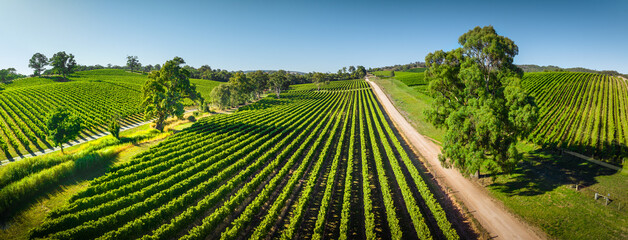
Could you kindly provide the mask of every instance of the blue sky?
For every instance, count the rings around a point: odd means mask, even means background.
[[[74,54],[78,63],[85,65],[105,64],[125,65],[127,55],[137,55],[142,64],[160,64],[179,55],[190,65],[196,67],[207,64],[214,68],[232,70],[283,69],[307,72],[313,71],[334,72],[343,66],[358,65],[374,67],[423,61],[426,54],[441,49],[448,50],[458,47],[457,40],[460,35],[476,26],[493,25],[499,34],[509,37],[519,46],[520,53],[514,60],[519,64],[557,65],[563,67],[584,67],[601,70],[616,70],[628,74],[628,0],[605,1],[446,1],[266,1],[60,1],[0,0],[0,68],[15,67],[20,73],[31,74],[32,70],[28,68],[28,60],[36,51],[51,57],[55,52],[64,51]]]

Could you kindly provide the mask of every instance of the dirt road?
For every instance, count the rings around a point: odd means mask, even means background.
[[[371,86],[378,99],[384,107],[390,118],[395,124],[399,131],[403,133],[409,142],[428,162],[431,168],[444,183],[455,192],[456,197],[463,202],[466,207],[478,221],[489,233],[492,238],[503,239],[543,239],[533,229],[530,225],[517,218],[507,211],[488,194],[486,190],[468,180],[464,177],[455,169],[447,169],[442,167],[438,158],[440,151],[440,147],[417,132],[398,111],[378,85],[371,81],[367,77],[367,81]]]

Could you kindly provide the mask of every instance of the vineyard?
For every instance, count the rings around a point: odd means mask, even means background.
[[[539,123],[531,136],[534,142],[550,146],[561,147],[585,154],[597,156],[617,162],[628,155],[628,84],[624,79],[597,74],[587,73],[563,72],[559,73],[526,73],[521,83],[531,93],[540,109],[540,116]]]
[[[109,173],[92,181],[89,186],[72,197],[69,203],[50,212],[45,222],[30,232],[30,238],[96,239],[128,239],[132,238],[153,239],[203,239],[210,238],[233,239],[247,238],[258,239],[278,238],[285,239],[321,238],[344,239],[364,238],[407,239],[459,239],[457,232],[421,175],[417,157],[400,141],[366,82],[362,80],[332,82],[316,92],[314,85],[300,85],[282,94],[280,99],[269,97],[229,115],[216,115],[198,121],[191,127],[176,134],[126,163],[112,168]]]
[[[0,91],[0,159],[8,158],[43,150],[51,147],[53,143],[46,139],[47,131],[45,124],[47,114],[56,108],[62,106],[66,106],[83,120],[84,129],[82,137],[105,131],[105,126],[111,117],[116,115],[124,118],[122,125],[143,121],[140,112],[141,88],[147,76],[118,70],[95,70],[80,72],[71,76],[69,81],[57,81],[47,78],[30,78],[17,80],[10,84],[3,86],[4,90]],[[216,82],[204,80],[191,80],[197,84],[202,95],[208,96]]]

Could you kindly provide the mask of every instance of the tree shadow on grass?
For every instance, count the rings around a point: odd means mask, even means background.
[[[511,196],[531,196],[540,195],[553,190],[563,185],[570,185],[577,184],[581,187],[587,187],[597,183],[596,177],[606,175],[611,175],[617,173],[617,171],[568,155],[561,155],[560,152],[539,149],[529,153],[525,160],[520,164],[510,176],[504,175],[492,175],[498,179],[488,186],[493,189]]]
[[[72,172],[57,181],[53,181],[37,188],[35,191],[31,192],[26,196],[20,199],[8,209],[0,215],[0,228],[5,228],[15,220],[13,219],[23,212],[44,200],[54,195],[64,191],[67,187],[78,184],[84,181],[88,181],[104,175],[117,157],[119,153],[113,153],[112,155],[97,162],[90,162],[89,157],[93,158],[93,156],[88,155],[74,160],[76,165]]]

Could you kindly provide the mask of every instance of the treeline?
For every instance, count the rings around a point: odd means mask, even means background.
[[[288,89],[291,84],[314,83],[318,85],[333,81],[353,79],[362,79],[366,74],[366,69],[362,66],[355,67],[351,66],[348,68],[344,67],[336,73],[327,73],[313,72],[305,74],[301,74],[282,70],[276,71],[262,71],[260,70],[246,73],[242,72],[229,72],[225,71],[225,76],[230,76],[227,82],[219,85],[213,89],[210,95],[210,100],[213,105],[220,109],[228,108],[249,102],[260,98],[262,94],[268,91],[274,92],[279,99],[281,91]],[[213,70],[207,66],[202,66],[207,70],[204,72],[208,73]]]
[[[21,78],[27,76],[20,74],[16,73],[16,69],[14,68],[8,68],[6,69],[0,69],[0,83],[7,83],[15,79]]]
[[[605,70],[601,71],[584,68],[580,67],[570,68],[563,68],[556,66],[550,65],[546,66],[542,66],[531,64],[527,64],[525,65],[516,65],[519,67],[525,72],[576,72],[595,73],[610,76],[622,76],[628,78],[628,74],[623,74],[613,70]]]
[[[408,64],[388,66],[376,68],[371,68],[370,67],[369,72],[378,71],[406,71],[410,69],[417,68],[425,68],[426,66],[424,62],[421,62],[417,61],[419,62],[410,63]]]

